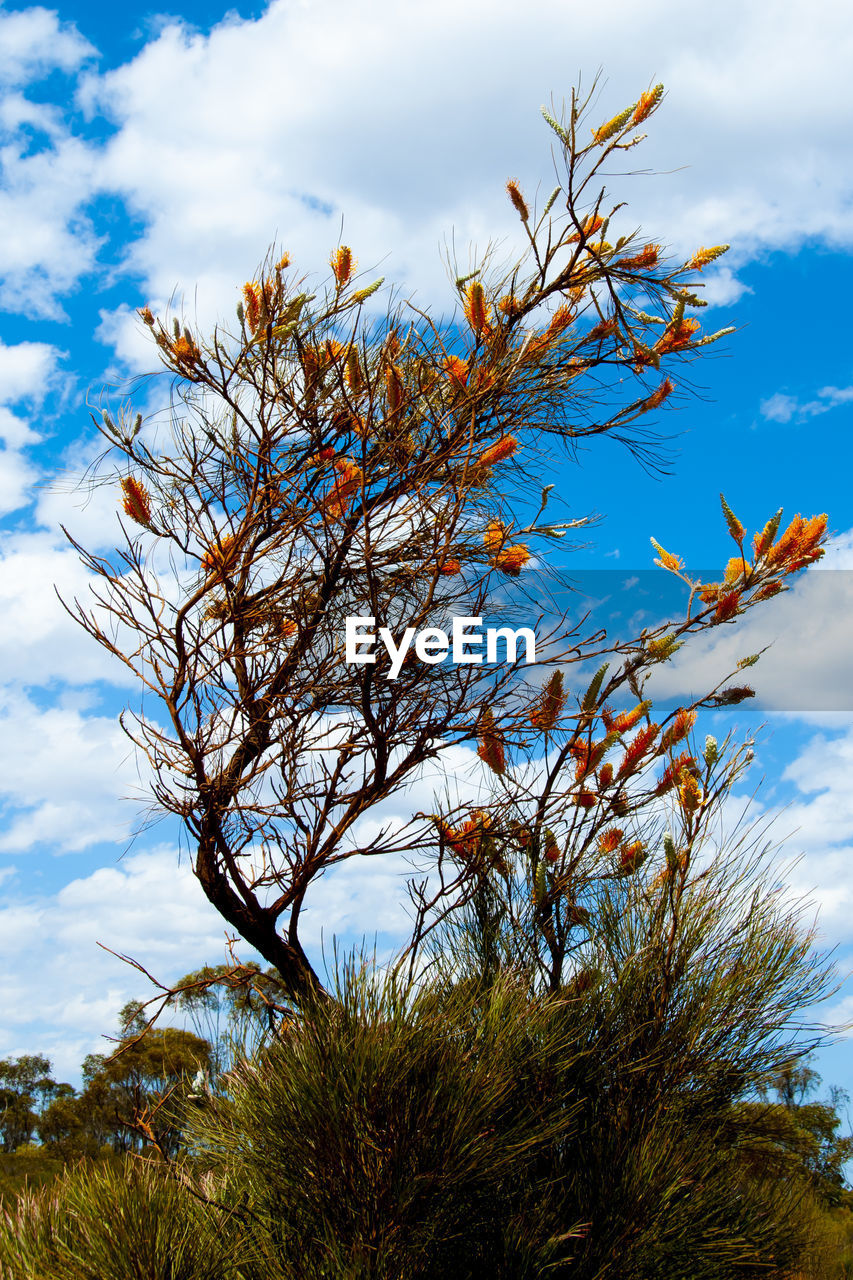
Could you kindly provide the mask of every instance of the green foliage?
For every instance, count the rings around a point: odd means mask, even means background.
[[[110,1164],[69,1172],[49,1189],[24,1193],[13,1208],[0,1215],[0,1277],[4,1280],[155,1280],[234,1280],[240,1275],[235,1258],[235,1235],[222,1233],[220,1218],[160,1168],[137,1162],[116,1169]]]
[[[531,1276],[567,1244],[553,1239],[548,1188],[537,1168],[545,1153],[571,1127],[577,1103],[567,1079],[577,1053],[567,1037],[562,1005],[548,997],[532,1002],[527,992],[508,977],[485,989],[468,984],[403,988],[391,978],[380,980],[360,969],[348,969],[339,985],[338,1002],[313,1003],[260,1058],[233,1071],[226,1094],[195,1115],[191,1128],[194,1144],[207,1150],[214,1172],[228,1182],[231,1200],[243,1193],[254,1219],[258,1277]]]

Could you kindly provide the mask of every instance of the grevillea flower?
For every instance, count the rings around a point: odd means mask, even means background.
[[[553,833],[549,828],[545,828],[543,842],[543,856],[546,861],[552,865],[558,861],[560,857],[560,852],[559,845]]]
[[[150,497],[148,492],[144,485],[133,477],[129,476],[122,479],[120,483],[123,494],[123,508],[126,514],[137,523],[146,527],[150,525],[151,516]]]
[[[717,603],[713,619],[713,624],[717,624],[725,622],[735,617],[738,612],[741,595],[741,591],[732,591],[721,594]]]
[[[341,287],[345,286],[351,278],[356,264],[351,248],[342,244],[333,254],[330,261],[337,285]]]
[[[473,860],[478,854],[483,840],[491,825],[491,817],[485,810],[474,810],[471,816],[456,830],[439,819],[435,821],[442,838],[456,855],[462,859]]]
[[[466,385],[469,373],[469,366],[468,362],[456,356],[449,356],[443,363],[444,370],[450,382],[460,387],[464,387]]]
[[[682,807],[687,814],[692,814],[701,806],[703,797],[701,788],[697,779],[693,773],[686,771],[682,771],[679,789],[679,798]]]
[[[351,504],[353,498],[359,489],[362,481],[362,472],[360,467],[348,458],[339,458],[334,465],[338,474],[335,479],[333,487],[327,495],[324,504],[324,512],[330,519],[340,519],[345,515]]]
[[[530,552],[525,544],[516,544],[511,546],[503,548],[494,559],[494,566],[509,576],[517,577],[530,558]]]
[[[662,796],[674,786],[679,783],[683,772],[689,772],[696,769],[696,763],[691,753],[685,752],[671,762],[665,769],[655,788],[655,796]]]
[[[506,185],[506,190],[513,205],[523,222],[527,222],[529,218],[529,211],[520,189],[518,182],[514,179],[509,179]]]
[[[587,334],[584,340],[585,342],[600,341],[619,332],[619,328],[618,323],[614,316],[601,321],[592,328]]]
[[[453,576],[461,573],[461,562],[457,559],[445,559],[439,567],[439,573],[445,576]]]
[[[619,260],[616,265],[622,270],[651,269],[657,265],[661,249],[659,244],[649,243],[635,254]]]
[[[595,794],[586,790],[582,790],[573,796],[572,801],[576,806],[585,809],[590,809],[596,804],[597,798]]]
[[[652,723],[642,729],[628,746],[624,756],[618,768],[616,776],[620,779],[634,772],[644,757],[653,745],[661,728],[656,724]]]
[[[246,282],[243,288],[244,310],[247,325],[253,335],[256,331],[260,322],[261,306],[259,292],[256,284],[252,282]]]
[[[624,711],[615,716],[609,706],[603,706],[601,714],[605,729],[610,733],[615,733],[621,735],[633,729],[653,703],[649,700],[644,700],[638,704],[630,711]]]
[[[219,577],[225,573],[233,562],[237,551],[237,538],[233,535],[227,535],[219,540],[218,544],[210,543],[201,563],[203,568],[211,575]]]
[[[624,837],[623,831],[619,828],[613,827],[602,833],[598,839],[598,847],[600,852],[604,854],[615,852],[621,843]]]
[[[649,539],[659,554],[660,559],[655,559],[654,563],[660,567],[672,572],[679,573],[683,570],[684,564],[681,558],[673,554],[666,551],[654,538]]]
[[[655,345],[655,351],[662,354],[679,350],[690,344],[700,326],[699,321],[692,318],[682,318],[679,322],[670,326]]]
[[[823,514],[804,520],[798,513],[779,540],[768,552],[766,558],[768,564],[777,567],[785,567],[788,572],[798,569],[820,557],[821,552],[819,544],[825,535],[827,523],[827,515]]]
[[[723,583],[724,586],[732,586],[748,575],[750,571],[750,566],[745,563],[742,556],[737,556],[729,559],[724,572]]]
[[[600,769],[598,775],[598,784],[601,791],[607,790],[612,785],[614,769],[612,763],[606,762]]]
[[[506,538],[506,528],[500,520],[495,519],[488,522],[483,536],[483,540],[487,551],[493,554],[497,553],[504,543]]]
[[[720,493],[721,505],[728,530],[733,540],[741,547],[745,536],[745,529],[728,504],[723,494]]]
[[[632,125],[638,125],[644,121],[661,100],[664,90],[663,84],[657,84],[654,88],[643,93],[635,107],[631,119]]]
[[[389,412],[394,415],[401,408],[403,397],[403,386],[399,370],[396,365],[390,365],[385,372],[386,396]]]
[[[472,328],[478,333],[487,327],[489,319],[484,287],[480,281],[474,280],[468,285],[465,296],[464,310],[467,319]]]
[[[552,731],[564,708],[566,701],[566,695],[563,690],[563,672],[559,670],[552,674],[545,686],[529,717],[532,726],[542,732],[548,732]]]
[[[725,253],[730,247],[728,244],[709,247],[711,248],[700,247],[685,265],[685,270],[693,270],[700,271],[707,265]]]
[[[672,722],[663,734],[660,745],[662,750],[667,750],[685,738],[693,728],[696,718],[696,711],[679,708]]]
[[[335,339],[330,338],[325,341],[325,347],[326,363],[332,363],[337,362],[346,354],[347,350],[346,345]]]
[[[502,737],[495,723],[491,710],[487,708],[480,719],[478,755],[497,775],[503,775],[506,768],[504,746]]]
[[[478,459],[478,465],[486,467],[492,466],[499,462],[513,457],[520,447],[518,442],[511,434],[506,434],[483,452]]]
[[[627,876],[635,873],[647,858],[648,854],[643,841],[637,840],[630,843],[626,843],[620,851],[619,866],[619,874]]]
[[[364,386],[364,380],[358,355],[354,347],[350,347],[347,355],[346,370],[346,379],[349,390],[355,395],[360,394]]]
[[[603,225],[604,219],[599,215],[595,214],[591,214],[585,221],[580,232],[574,234],[566,240],[566,244],[577,243],[582,237],[587,238],[598,230]]]
[[[200,352],[194,341],[182,334],[171,345],[171,352],[177,364],[189,367],[195,365],[200,360]]]
[[[660,385],[643,403],[643,408],[647,411],[653,410],[660,406],[674,390],[674,384],[668,377]]]

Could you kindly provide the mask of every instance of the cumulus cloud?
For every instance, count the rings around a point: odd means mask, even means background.
[[[94,48],[77,30],[73,24],[60,23],[57,13],[38,6],[34,6],[22,10],[12,11],[0,11],[0,84],[21,85],[40,77],[55,69],[69,73],[95,54]]]
[[[818,390],[815,398],[808,400],[801,400],[784,392],[775,393],[760,404],[761,415],[767,420],[782,423],[799,422],[824,413],[840,405],[849,404],[853,399],[853,387],[840,388],[832,386],[827,386]]]
[[[475,0],[462,8],[446,0],[425,6],[338,0],[303,7],[273,0],[258,18],[242,20],[231,14],[205,35],[170,19],[133,59],[107,72],[84,75],[77,100],[86,112],[105,116],[114,129],[103,145],[75,137],[70,125],[41,151],[7,154],[7,205],[0,205],[10,307],[20,293],[46,313],[95,261],[99,246],[84,211],[98,193],[118,194],[144,226],[121,261],[159,306],[178,289],[205,321],[234,309],[235,289],[277,235],[305,270],[321,270],[342,226],[366,270],[388,275],[424,302],[446,304],[448,294],[438,251],[451,231],[467,266],[467,242],[484,251],[489,237],[518,244],[518,222],[503,196],[503,178],[515,173],[527,188],[550,185],[550,137],[537,112],[552,91],[559,100],[580,72],[586,84],[602,61],[608,79],[596,108],[603,120],[658,77],[666,83],[670,100],[654,123],[640,163],[661,176],[612,181],[631,201],[629,218],[688,253],[700,244],[735,242],[734,265],[709,274],[710,297],[719,304],[738,297],[737,263],[768,248],[793,248],[812,238],[843,247],[853,239],[847,132],[838,108],[853,48],[853,30],[842,0],[815,0],[807,25],[793,0],[748,6],[721,0],[710,23],[702,11],[657,0],[641,8],[613,0],[607,17],[620,38],[603,43],[599,12],[540,0],[522,10],[507,0]],[[55,16],[29,9],[27,48],[71,71],[87,52],[68,28],[47,31]],[[37,73],[31,54],[20,54],[16,64]]]

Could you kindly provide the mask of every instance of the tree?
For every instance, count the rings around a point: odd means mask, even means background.
[[[506,184],[527,248],[504,268],[489,250],[473,271],[454,275],[461,317],[440,321],[411,304],[392,306],[378,319],[367,306],[383,281],[360,282],[351,248],[338,246],[322,293],[293,276],[288,255],[273,252],[242,294],[236,329],[218,326],[208,341],[184,321],[140,313],[174,382],[169,428],[144,423],[127,402],[102,420],[109,445],[98,478],[121,489],[123,542],[109,557],[89,553],[71,538],[95,580],[95,604],[76,603],[72,612],[95,639],[134,672],[145,697],[124,727],[151,763],[155,806],[177,817],[193,848],[193,868],[210,902],[280,975],[288,997],[299,1002],[321,985],[300,941],[300,916],[312,883],[347,858],[404,851],[418,862],[411,962],[448,914],[497,890],[528,940],[528,961],[553,991],[574,975],[572,955],[587,935],[595,895],[655,860],[664,897],[683,894],[695,848],[745,756],[693,741],[698,708],[736,704],[753,692],[737,682],[655,720],[643,685],[690,633],[728,622],[785,587],[787,577],[820,558],[827,517],[796,518],[782,531],[780,511],[747,544],[745,528],[722,499],[734,551],[720,582],[701,583],[656,542],[660,566],[684,581],[685,615],[623,643],[581,634],[555,602],[566,580],[547,563],[547,547],[585,522],[545,519],[553,485],[541,485],[546,456],[591,436],[609,435],[653,463],[654,435],[642,424],[676,392],[670,369],[731,331],[701,334],[697,275],[727,247],[700,248],[685,263],[667,263],[660,245],[617,230],[621,215],[598,186],[603,166],[636,146],[664,91],[658,85],[584,139],[589,102],[574,96],[562,120],[543,112],[557,142],[560,182],[539,212],[512,179]],[[408,787],[449,744],[476,743],[484,774],[482,800],[413,815],[403,827],[361,821]],[[496,634],[482,661],[465,660],[464,619],[485,619],[512,632],[535,611],[535,664],[525,673],[528,637]],[[668,820],[673,833],[652,840],[639,829],[650,813]],[[372,653],[358,648],[356,634],[377,636]],[[446,652],[456,620],[453,662]]]
[[[29,1143],[40,1126],[42,1116],[51,1098],[66,1093],[70,1086],[57,1083],[51,1076],[52,1067],[48,1058],[39,1054],[29,1054],[15,1058],[0,1060],[0,1126],[4,1152],[13,1152],[22,1144]]]

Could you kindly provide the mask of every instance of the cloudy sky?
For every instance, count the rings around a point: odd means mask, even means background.
[[[773,818],[797,864],[791,883],[811,900],[843,974],[853,959],[853,497],[850,480],[853,377],[848,313],[853,274],[853,167],[849,68],[853,60],[853,16],[845,0],[758,0],[689,7],[671,0],[580,5],[564,0],[284,0],[233,7],[187,0],[180,12],[69,1],[56,8],[0,6],[0,438],[0,804],[0,912],[0,1055],[43,1050],[69,1079],[140,982],[96,943],[134,955],[165,979],[222,956],[224,932],[165,828],[138,831],[143,781],[115,714],[134,692],[60,610],[55,593],[85,592],[85,575],[57,529],[60,520],[90,546],[108,546],[115,520],[111,497],[84,503],[72,486],[95,449],[89,414],[113,386],[153,366],[134,309],[178,299],[203,325],[232,314],[239,290],[275,238],[306,273],[322,272],[342,232],[365,271],[383,275],[420,304],[446,310],[451,298],[444,256],[453,245],[462,266],[491,240],[513,245],[518,224],[502,189],[511,175],[529,192],[554,186],[549,137],[538,108],[600,74],[601,121],[662,80],[668,91],[632,174],[613,172],[610,189],[630,203],[630,223],[685,255],[701,245],[731,242],[725,266],[706,275],[714,329],[735,323],[739,331],[683,381],[660,425],[673,436],[670,475],[649,476],[609,442],[597,442],[558,478],[574,515],[603,515],[576,565],[592,597],[606,597],[628,617],[656,614],[650,534],[701,570],[729,556],[717,501],[720,488],[752,531],[782,503],[789,514],[827,511],[835,543],[826,567],[744,625],[680,655],[660,692],[674,697],[723,673],[727,662],[771,644],[756,672],[757,699],[736,717],[742,732],[756,731],[756,813]],[[325,883],[308,924],[312,946],[375,931],[386,946],[401,926],[399,867],[370,865]],[[827,1079],[853,1087],[849,1040],[822,1056]],[[834,1001],[835,1013],[853,1016],[850,985]]]

